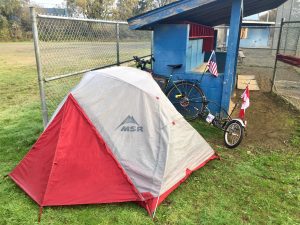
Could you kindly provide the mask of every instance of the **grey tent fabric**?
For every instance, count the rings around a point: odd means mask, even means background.
[[[114,155],[140,193],[151,193],[152,196],[158,197],[166,192],[186,176],[186,169],[193,171],[200,165],[208,160],[215,154],[213,150],[197,131],[187,122],[169,101],[149,73],[134,68],[126,67],[114,67],[86,73],[80,83],[70,92],[96,128],[112,151]],[[60,105],[64,105],[64,100]]]

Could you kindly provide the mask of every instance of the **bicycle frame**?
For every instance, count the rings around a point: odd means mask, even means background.
[[[164,88],[163,92],[166,93],[167,93],[170,82],[172,82],[172,83],[180,93],[181,94],[182,94],[180,90],[177,88],[176,83],[180,82],[183,80],[173,81],[172,76],[173,78],[173,71],[167,79],[166,77],[167,83]]]
[[[180,80],[174,81],[173,79],[173,75],[175,68],[172,68],[172,71],[169,77],[162,76],[165,80],[166,78],[166,83],[163,89],[163,91],[165,94],[169,91],[167,90],[173,86],[177,89],[180,94],[180,95],[174,97],[179,98],[183,97],[182,96],[181,90],[178,88],[176,84],[187,80]],[[202,102],[196,102],[198,103],[202,103],[204,107],[204,108],[207,112],[211,113],[208,107],[208,104],[211,103],[215,104],[216,106],[220,108],[220,114],[223,112],[225,114],[225,117],[224,117],[218,117],[222,119],[219,120],[224,120],[224,119],[226,116],[227,120],[229,121],[233,119],[231,117],[227,112],[222,106],[215,102],[207,99],[204,93],[204,101]],[[146,68],[146,64],[151,62],[149,61],[140,60],[138,57],[134,57],[134,58],[139,65],[140,63],[140,68],[149,72],[154,76],[155,76],[155,74],[147,69]],[[203,73],[200,81],[188,81],[190,82],[199,87],[200,87],[201,82],[204,74]],[[203,115],[199,114],[199,117],[200,115],[203,119]],[[189,95],[191,93],[188,93],[188,97]]]
[[[226,110],[219,104],[211,100],[207,100],[204,92],[200,87],[204,74],[203,72],[200,80],[178,80],[174,81],[173,76],[174,70],[179,68],[183,65],[177,64],[171,65],[167,65],[173,69],[169,77],[156,75],[150,70],[146,69],[146,64],[152,62],[139,59],[138,57],[134,57],[138,67],[151,73],[155,80],[159,83],[159,78],[163,78],[163,86],[160,85],[162,90],[166,95],[174,106],[179,104],[187,112],[192,112],[191,118],[187,116],[189,115],[185,113],[181,114],[187,119],[193,120],[199,117],[215,127],[222,130],[224,133],[224,141],[225,145],[229,148],[234,148],[238,146],[241,142],[243,138],[246,126],[243,120],[239,119],[232,119]],[[210,103],[214,104],[220,109],[220,113],[212,114],[208,106]],[[193,91],[197,90],[198,95],[193,95]],[[187,108],[192,105],[192,110]],[[182,113],[182,108],[177,110]],[[196,101],[196,99],[201,99],[201,101]],[[235,105],[234,109],[237,107]]]

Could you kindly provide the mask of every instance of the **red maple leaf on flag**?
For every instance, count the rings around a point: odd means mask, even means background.
[[[247,85],[245,90],[241,96],[243,102],[240,110],[239,117],[239,118],[244,119],[245,115],[246,108],[247,109],[250,105],[250,99],[249,86]]]

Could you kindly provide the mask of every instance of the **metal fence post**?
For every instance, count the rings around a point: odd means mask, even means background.
[[[274,92],[275,81],[276,77],[277,61],[277,55],[278,55],[281,44],[281,39],[283,26],[284,22],[284,17],[283,19],[282,17],[281,22],[280,28],[278,41],[277,46],[275,57],[275,61],[273,71],[273,78],[272,83],[271,92]]]
[[[120,40],[120,32],[119,23],[116,23],[116,43],[117,59],[117,65],[120,66],[120,48],[119,44]]]
[[[37,20],[36,12],[34,7],[30,7],[30,11],[32,22],[32,30],[33,34],[34,46],[37,70],[38,78],[39,89],[41,101],[41,103],[43,122],[45,128],[48,122],[48,114],[46,101],[45,94],[44,86],[44,82],[42,74],[42,69],[40,56],[39,41],[38,37]]]

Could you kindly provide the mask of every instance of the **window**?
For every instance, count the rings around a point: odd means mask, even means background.
[[[241,30],[240,39],[247,39],[248,35],[248,28],[242,28]]]

